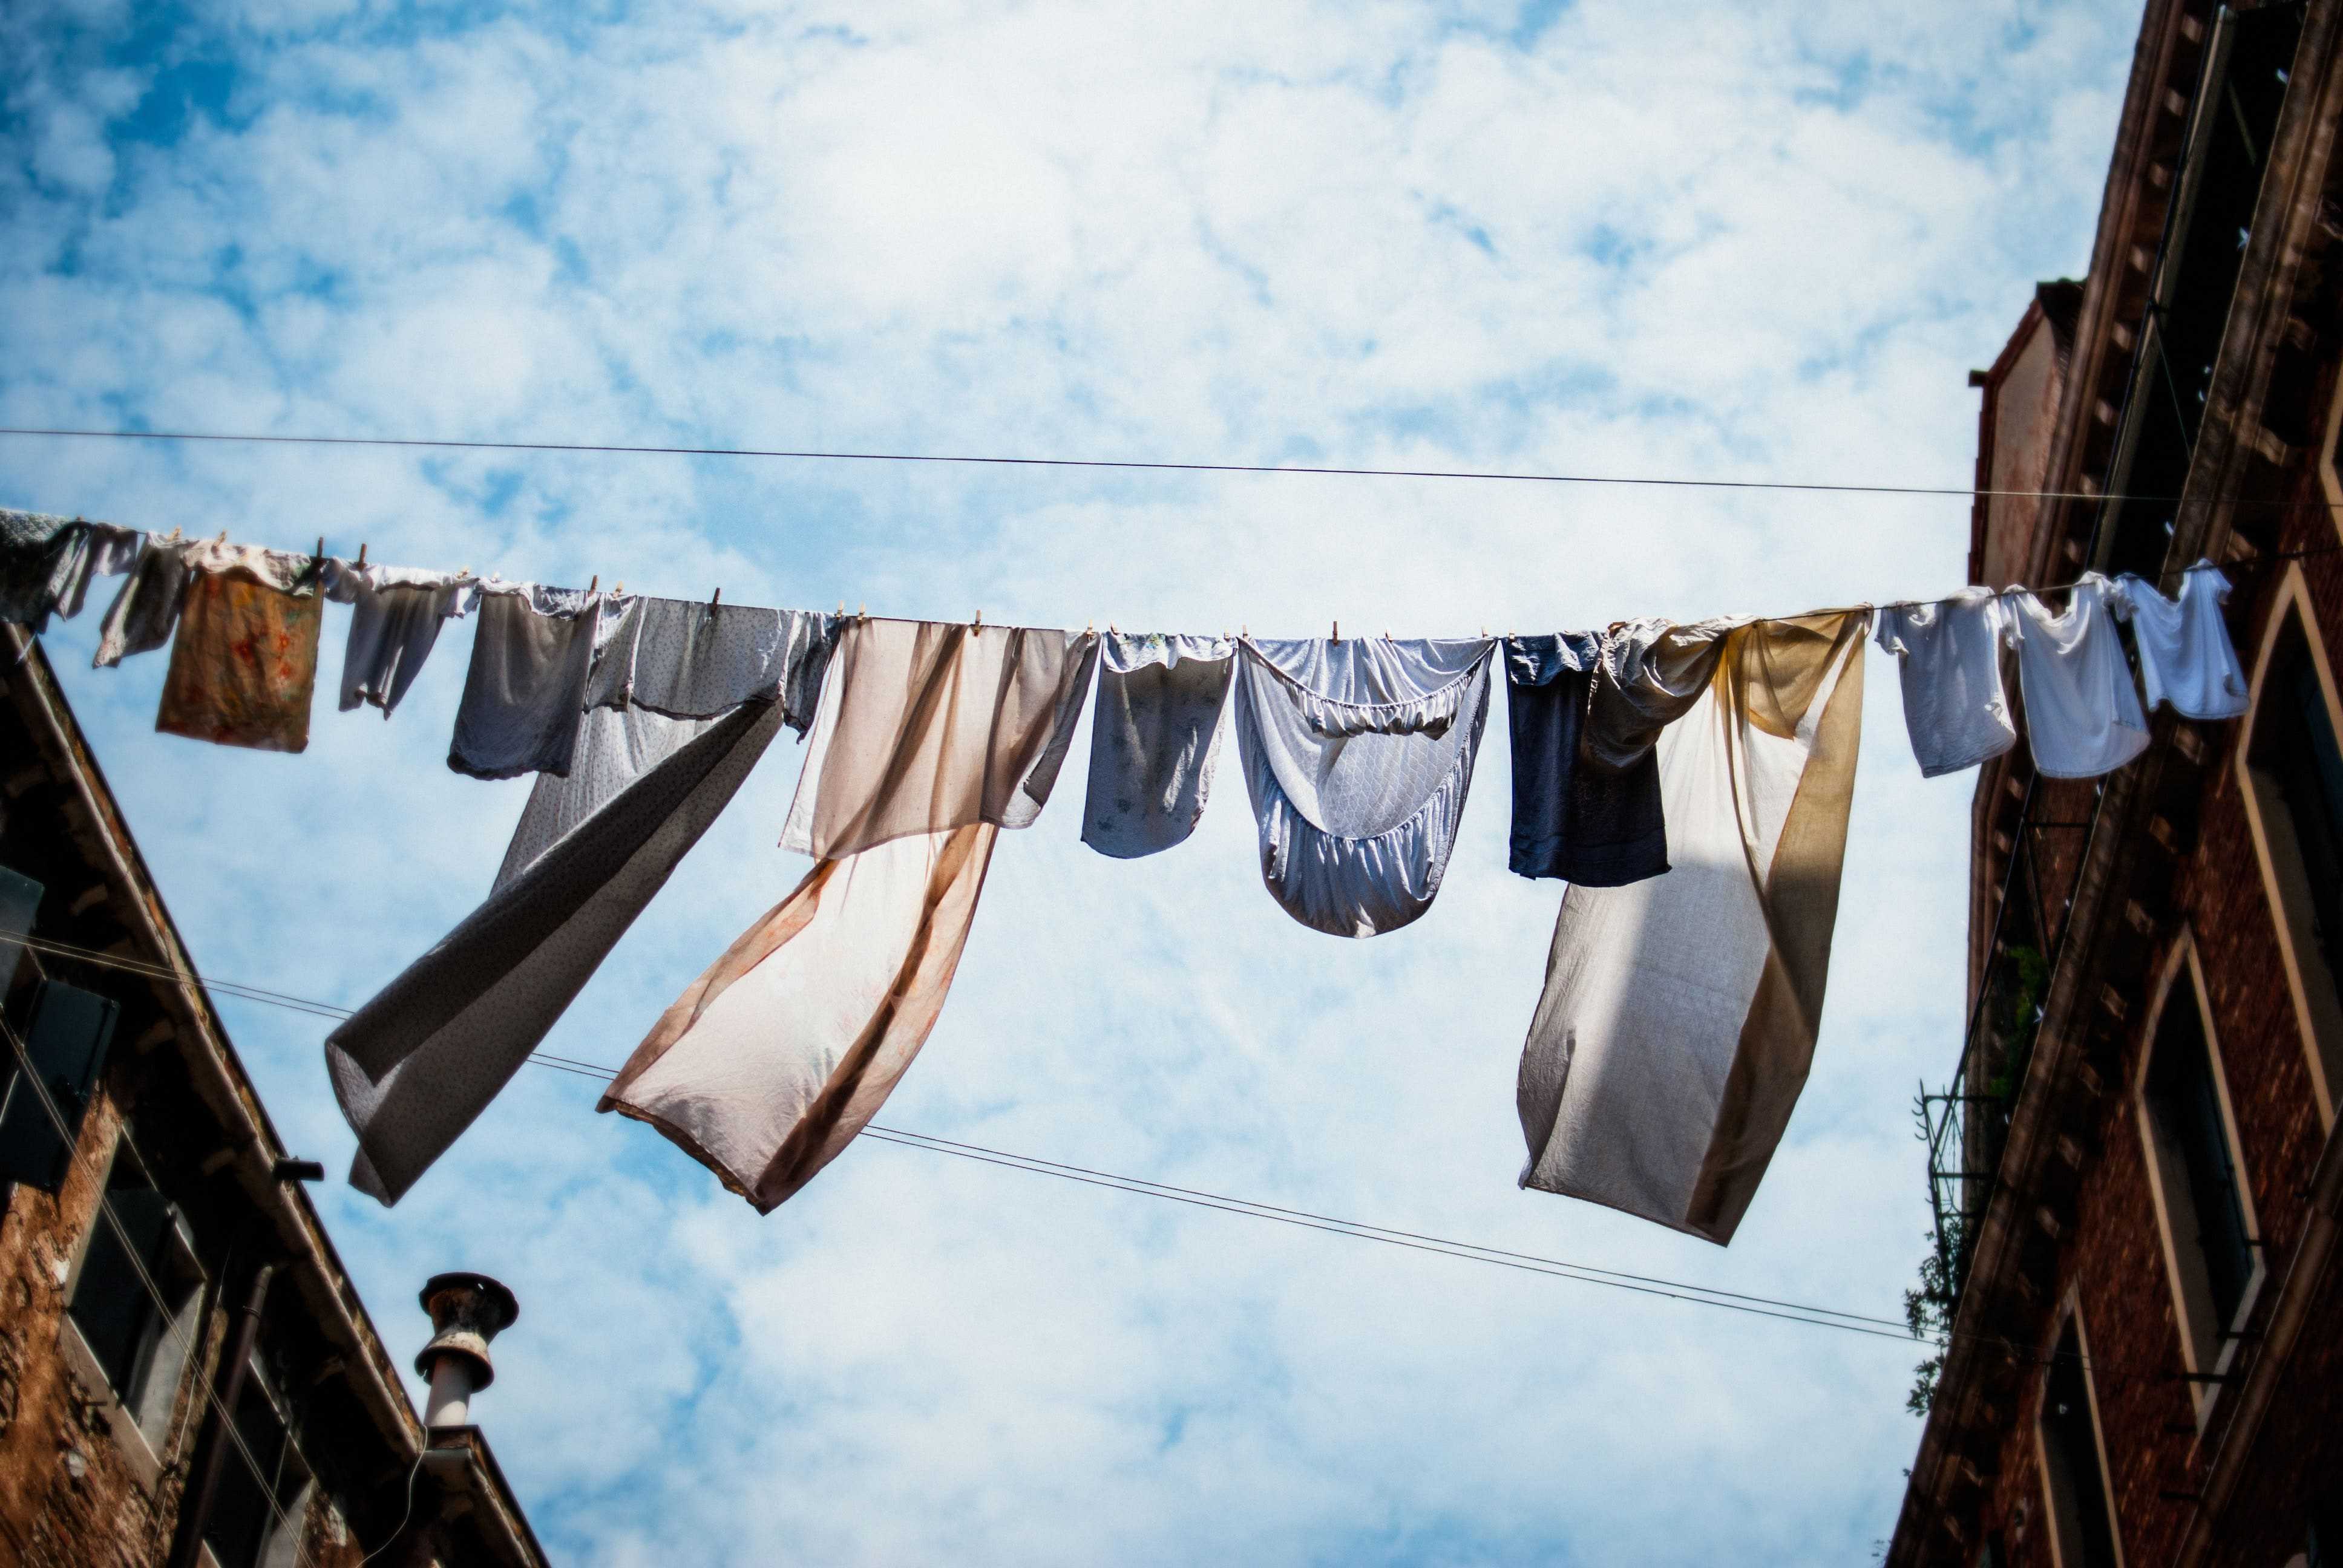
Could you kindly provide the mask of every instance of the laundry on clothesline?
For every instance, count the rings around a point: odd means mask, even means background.
[[[1094,634],[813,614],[378,567],[38,514],[0,510],[0,618],[35,629],[79,612],[95,577],[124,577],[98,630],[97,665],[169,645],[157,729],[227,744],[297,752],[306,744],[325,602],[350,606],[338,706],[397,709],[450,620],[469,619],[473,638],[448,766],[485,779],[537,777],[487,900],[328,1038],[328,1075],[360,1145],[352,1181],[394,1202],[485,1109],[558,1020],[786,727],[809,739],[780,844],[815,861],[798,886],[721,953],[649,1030],[598,1106],[652,1125],[761,1210],[785,1201],[851,1142],[917,1058],[946,1001],[1001,830],[1031,826],[1052,794],[1087,703],[1092,729],[1080,837],[1104,856],[1135,860],[1185,842],[1208,803],[1224,723],[1235,727],[1266,890],[1301,924],[1350,938],[1395,931],[1428,911],[1446,878],[1502,658],[1511,755],[1510,869],[1566,884],[1517,1082],[1526,1187],[1590,1199],[1723,1244],[1744,1215],[1798,1100],[1820,1028],[1860,729],[1865,641],[1896,656],[1911,750],[1927,777],[1974,768],[2026,739],[2043,776],[2093,779],[2137,758],[2159,705],[2202,722],[2242,715],[2249,690],[2222,615],[2230,583],[2207,561],[2183,571],[2170,598],[2142,578],[2087,576],[2065,590],[1969,588],[1943,599],[1749,620],[1620,620],[1603,629],[1489,639]]]
[[[941,1010],[971,924],[999,829],[1031,825],[1052,792],[1096,659],[1096,638],[1048,631],[857,619],[843,628],[783,840],[818,861],[788,897],[747,931],[671,1006],[628,1060],[597,1106],[652,1124],[762,1211],[785,1201],[853,1141],[918,1054]]]
[[[1102,638],[1081,837],[1084,842],[1102,854],[1120,859],[1142,858],[1174,847],[1191,836],[1206,804],[1219,752],[1222,720],[1234,673],[1236,651],[1232,638],[1111,633]]]
[[[1336,936],[1367,937],[1400,929],[1423,915],[1437,896],[1456,838],[1486,715],[1494,642],[1485,639],[1247,639],[1242,640],[1234,706],[1238,739],[1258,828],[1262,879],[1272,897],[1300,923]]]
[[[478,582],[466,574],[356,564],[336,558],[326,562],[325,583],[327,599],[352,607],[337,704],[342,712],[374,705],[387,719],[417,678],[447,619],[466,617],[478,598]]]
[[[568,774],[539,773],[488,900],[329,1037],[326,1053],[337,1096],[361,1143],[352,1182],[387,1203],[395,1201],[479,1114],[529,1055],[734,794],[782,727],[807,728],[809,703],[793,707],[784,694],[818,690],[834,630],[829,618],[788,611],[789,663],[778,670],[760,645],[718,638],[611,642],[604,655],[624,657],[635,680],[678,696],[680,713],[603,702],[582,713]],[[614,679],[599,689],[615,699],[627,686]]]

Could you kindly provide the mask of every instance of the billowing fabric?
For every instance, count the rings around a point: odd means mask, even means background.
[[[1975,586],[1943,602],[1882,607],[1876,613],[1878,645],[1897,658],[1907,734],[1924,777],[1935,777],[1976,766],[2013,748],[2017,735],[2003,684],[2002,656],[2012,615],[2004,595]]]
[[[325,580],[327,598],[353,607],[340,683],[339,709],[348,711],[368,703],[380,709],[387,719],[419,673],[447,619],[465,616],[478,598],[478,582],[468,575],[351,563],[335,558],[327,563]]]
[[[75,518],[0,508],[0,620],[23,625],[36,635],[45,630],[49,618],[84,577],[87,544],[85,525]]]
[[[116,667],[125,656],[156,650],[170,641],[186,590],[189,544],[180,539],[147,538],[128,569],[128,576],[101,621],[99,644],[93,661],[94,668]]]
[[[1655,693],[1622,691],[1621,676],[1654,671],[1657,663],[1640,657],[1658,630],[1654,622],[1622,630],[1619,647],[1601,632],[1508,638],[1504,643],[1513,777],[1513,813],[1508,867],[1518,875],[1614,887],[1659,874],[1669,869],[1658,766],[1647,736],[1654,736],[1650,709]],[[1614,727],[1608,744],[1597,746],[1590,735],[1599,688],[1605,697],[1602,711]],[[1634,757],[1624,765],[1605,759],[1621,754]]]
[[[1217,759],[1222,716],[1234,673],[1235,644],[1223,638],[1109,633],[1102,641],[1082,838],[1092,849],[1115,858],[1138,858],[1168,849],[1189,838],[1204,808]]]
[[[1065,758],[1097,657],[1096,637],[1058,631],[855,618],[840,634],[781,846],[828,860],[904,836],[939,832],[980,821],[1012,829],[1030,825],[1047,800]]]
[[[819,635],[790,638],[789,660],[778,668],[723,638],[611,638],[591,673],[592,689],[612,699],[587,709],[568,775],[539,774],[486,904],[336,1033],[327,1054],[346,1113],[361,1135],[361,1155],[352,1181],[387,1202],[395,1201],[502,1088],[733,795],[782,726],[805,723],[778,695],[816,689],[830,650],[825,617]],[[639,689],[681,695],[711,711],[676,717],[641,704],[614,706],[628,683],[605,678],[605,666],[621,660]]]
[[[2068,609],[2055,616],[2032,593],[2013,594],[2009,637],[2019,648],[2021,688],[2028,739],[2038,773],[2050,778],[2075,779],[2100,776],[2132,760],[2149,742],[2145,715],[2108,603],[2110,584],[2100,575],[2090,572],[2071,588]]]
[[[79,539],[73,548],[68,578],[55,606],[57,615],[69,619],[82,613],[90,582],[96,578],[121,576],[129,571],[140,556],[146,537],[143,533],[104,523],[79,524]]]
[[[784,901],[747,931],[666,1011],[597,1105],[653,1125],[762,1212],[789,1199],[848,1145],[877,1111],[918,1053],[941,1010],[973,918],[999,829],[988,821],[935,833],[901,836],[842,858],[821,859]]]
[[[856,619],[842,628],[783,842],[819,859],[791,895],[740,937],[670,1008],[628,1062],[599,1105],[655,1126],[762,1211],[784,1201],[846,1145],[876,1111],[917,1054],[942,1008],[972,919],[999,828],[1030,825],[1046,801],[1069,745],[1097,654],[1096,638],[1053,632]]]
[[[644,710],[598,708],[584,717],[570,774],[539,777],[488,900],[329,1037],[326,1055],[338,1101],[360,1143],[350,1181],[386,1204],[395,1202],[484,1109],[525,1060],[732,796],[786,721],[779,704],[756,701],[718,719],[675,719]]]
[[[2130,620],[2148,710],[2167,702],[2187,718],[2208,721],[2242,716],[2248,707],[2248,688],[2221,612],[2232,587],[2224,574],[2207,560],[2184,571],[2177,600],[2165,598],[2152,585],[2131,574],[2117,578],[2109,594],[2110,607],[2118,618]]]
[[[491,580],[483,583],[474,646],[447,760],[451,769],[484,779],[505,779],[530,772],[567,773],[570,768],[598,642],[606,625],[615,625],[616,596]]]
[[[156,730],[219,744],[294,753],[306,749],[322,617],[317,558],[222,542],[200,541],[184,548],[188,574],[156,724]]]
[[[1822,1012],[1860,729],[1864,610],[1748,623],[1720,631],[1708,687],[1657,744],[1673,867],[1667,875],[1614,890],[1574,885],[1565,892],[1518,1079],[1517,1103],[1528,1149],[1522,1184],[1602,1203],[1723,1244],[1730,1240],[1771,1158],[1805,1079]]]
[[[1237,736],[1258,825],[1264,884],[1289,915],[1328,934],[1363,938],[1398,929],[1422,916],[1436,896],[1457,831],[1486,714],[1493,641],[1479,639],[1246,640],[1242,639],[1235,703]]]
[[[834,616],[641,597],[620,611],[595,665],[586,699],[589,705],[638,706],[674,717],[705,717],[753,699],[781,701],[789,721],[801,735],[812,721],[838,624]]]

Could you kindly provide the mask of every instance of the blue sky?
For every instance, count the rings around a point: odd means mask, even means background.
[[[1976,427],[1966,370],[1990,362],[2040,279],[2082,267],[2137,15],[2124,5],[1566,5],[381,6],[287,0],[180,9],[26,3],[0,19],[0,423],[1966,484]],[[497,1272],[524,1302],[479,1413],[556,1555],[580,1564],[802,1562],[1790,1563],[1861,1560],[1890,1527],[1913,1445],[1908,1348],[1468,1266],[868,1143],[763,1221],[645,1129],[592,1114],[589,1083],[530,1070],[397,1210],[321,1188],[337,1237],[395,1350],[422,1335],[411,1292],[440,1268]],[[1091,855],[1065,801],[1001,845],[950,1007],[886,1120],[939,1135],[1525,1251],[1893,1315],[1923,1248],[1924,1190],[1908,1098],[1958,1047],[1969,777],[1919,780],[1886,666],[1876,665],[1825,1039],[1788,1142],[1729,1251],[1517,1187],[1513,1080],[1557,896],[1504,873],[1503,757],[1485,755],[1441,902],[1404,932],[1348,944],[1296,927],[1262,892],[1234,769],[1189,845],[1136,864]],[[1832,605],[1958,587],[1968,508],[1956,499],[608,457],[146,446],[0,438],[0,502],[426,565],[727,599],[1077,626],[1449,635]],[[441,763],[469,634],[453,631],[394,720],[329,711],[297,759],[208,749],[150,730],[163,660],[91,673],[92,614],[49,640],[182,927],[209,972],[356,1006],[484,894],[525,791],[455,777]],[[797,762],[778,748],[553,1035],[550,1050],[616,1062],[678,990],[804,869],[775,847]],[[349,1153],[308,1020],[227,1000],[222,1005],[288,1140],[339,1171]]]

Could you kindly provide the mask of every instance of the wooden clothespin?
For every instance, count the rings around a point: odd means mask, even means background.
[[[859,619],[868,620],[867,603],[858,605],[857,616]]]
[[[719,585],[713,591],[708,607],[710,616],[714,615],[719,608],[721,588]]]
[[[972,633],[980,635],[983,626],[983,613],[980,608],[976,613],[971,625]]]
[[[325,554],[326,540],[324,536],[318,536],[314,556],[321,559]]]
[[[368,546],[367,542],[362,540],[356,564],[362,568],[367,564]]]
[[[216,543],[225,545],[227,540],[227,529],[222,528],[217,536]]]
[[[837,616],[842,619],[846,613],[846,604],[845,600],[840,600],[838,606]]]
[[[1341,640],[1339,627],[1339,619],[1332,621],[1331,641],[1338,644]]]
[[[614,585],[613,595],[622,595],[624,592],[624,584],[622,580]]]
[[[590,595],[596,592],[598,587],[598,573],[590,577],[588,593]]]

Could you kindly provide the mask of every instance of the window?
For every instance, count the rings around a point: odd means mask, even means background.
[[[2185,1362],[2192,1372],[2217,1372],[2260,1277],[2250,1199],[2213,1040],[2193,940],[2183,940],[2169,974],[2140,1080],[2139,1099],[2150,1179],[2176,1301]],[[2199,1415],[2209,1410],[2217,1384],[2195,1385]]]
[[[234,1424],[244,1452],[230,1448],[204,1539],[220,1568],[277,1568],[298,1562],[300,1533],[309,1498],[310,1478],[289,1436],[289,1422],[256,1354],[238,1397]]]
[[[159,1455],[166,1446],[200,1309],[202,1278],[176,1208],[156,1190],[127,1145],[118,1148],[105,1193],[105,1209],[95,1216],[67,1302],[67,1319],[150,1451]]]
[[[2046,1381],[2038,1429],[2051,1538],[2056,1568],[2121,1568],[2109,1491],[2084,1345],[2077,1319],[2070,1314],[2061,1332]]]
[[[2220,8],[2190,111],[2186,154],[2127,392],[2112,494],[2139,498],[2177,498],[2184,490],[2254,218],[2303,23],[2299,6],[2272,5],[2247,11]],[[2174,516],[2170,502],[2143,499],[2113,502],[2100,566],[2108,571],[2133,570],[2153,577],[2164,563]]]
[[[2311,628],[2308,596],[2298,567],[2288,570],[2257,666],[2247,739],[2241,753],[2245,800],[2274,915],[2285,972],[2307,1044],[2323,1125],[2332,1125],[2343,1087],[2343,995],[2338,995],[2338,977],[2343,977],[2343,752],[2338,739],[2338,699],[2328,662]]]
[[[13,1043],[0,1049],[0,1180],[19,1181],[55,1195],[63,1186],[86,1107],[95,1092],[120,1010],[116,1001],[52,980],[38,980],[22,1037],[25,1052],[41,1086],[26,1081]]]

